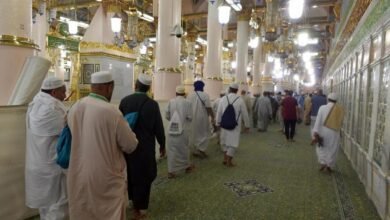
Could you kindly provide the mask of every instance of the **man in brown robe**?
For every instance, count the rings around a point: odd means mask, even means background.
[[[112,75],[108,72],[104,72],[93,73],[91,79],[92,83],[91,87],[92,91],[88,96],[82,99],[72,106],[68,115],[68,124],[72,134],[72,141],[67,184],[69,204],[70,219],[75,220],[124,220],[126,216],[126,208],[128,201],[127,197],[126,170],[126,162],[122,152],[130,153],[134,151],[138,143],[135,135],[118,109],[109,103],[111,98],[114,86]]]

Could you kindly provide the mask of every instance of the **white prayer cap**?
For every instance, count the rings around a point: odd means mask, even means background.
[[[233,83],[229,85],[230,88],[235,89],[239,89],[239,85],[237,83]]]
[[[150,86],[152,82],[152,78],[149,75],[145,74],[141,73],[143,74],[139,74],[138,79],[139,82],[145,85]]]
[[[336,101],[337,101],[338,96],[337,95],[336,93],[331,93],[328,95],[328,99],[330,99]]]
[[[42,84],[41,89],[48,90],[56,89],[61,87],[65,85],[63,80],[57,77],[56,77],[52,76],[54,77],[49,77],[44,80]]]
[[[185,94],[185,90],[184,86],[180,85],[176,87],[176,93],[179,94]]]
[[[226,90],[221,90],[220,93],[220,95],[225,95],[226,94]]]
[[[108,71],[99,71],[101,72],[96,72],[91,75],[91,83],[94,84],[100,84],[112,82],[113,80],[112,74]]]

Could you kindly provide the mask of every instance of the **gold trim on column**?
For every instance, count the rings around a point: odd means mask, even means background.
[[[116,59],[122,60],[128,62],[130,62],[134,63],[136,60],[137,59],[125,57],[111,54],[102,52],[89,52],[83,53],[83,52],[79,54],[82,56],[102,56],[111,58]]]
[[[261,80],[261,82],[266,82],[273,81],[272,78],[272,76],[263,76]]]
[[[14,46],[17,47],[31,48],[34,49],[39,50],[39,46],[32,41],[34,40],[27,38],[23,37],[19,37],[11,35],[0,35],[0,45]]]
[[[158,70],[156,71],[161,72],[176,73],[181,74],[182,72],[182,71],[180,68],[176,67],[167,67],[165,68],[158,68]]]
[[[250,11],[243,11],[239,13],[237,17],[238,19],[238,21],[249,21],[250,19]]]
[[[223,81],[224,80],[220,77],[207,77],[206,79],[219,81]]]

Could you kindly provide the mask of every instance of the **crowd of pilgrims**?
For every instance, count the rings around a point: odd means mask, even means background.
[[[26,117],[27,136],[26,153],[26,206],[39,209],[40,219],[78,219],[83,220],[94,219],[125,219],[129,201],[132,201],[132,219],[141,219],[146,217],[152,183],[157,175],[156,152],[156,139],[158,144],[160,157],[167,156],[168,168],[168,178],[175,178],[180,172],[191,173],[196,169],[190,160],[190,155],[204,159],[208,157],[207,150],[212,134],[217,135],[223,156],[222,164],[228,167],[234,167],[233,158],[239,145],[241,132],[248,132],[252,126],[257,132],[266,132],[270,123],[280,123],[280,128],[289,142],[293,142],[296,124],[302,122],[307,125],[312,125],[313,144],[322,144],[322,125],[314,124],[320,105],[327,105],[327,100],[320,90],[315,96],[304,94],[299,95],[287,90],[282,93],[264,92],[262,96],[258,94],[249,95],[244,89],[238,95],[239,85],[235,83],[229,85],[227,89],[221,92],[220,97],[212,102],[207,93],[203,91],[205,84],[201,81],[194,82],[194,91],[187,96],[183,86],[176,87],[176,97],[170,100],[161,115],[158,103],[147,95],[152,82],[150,75],[140,74],[135,84],[135,92],[121,100],[119,107],[109,103],[115,86],[111,72],[101,71],[91,75],[91,93],[73,104],[68,111],[62,102],[65,98],[65,84],[60,78],[50,77],[44,80],[40,91],[29,105]],[[58,138],[65,126],[69,127],[71,134],[71,149],[68,169],[61,168],[57,163],[56,145]],[[334,160],[318,158],[323,168],[330,169]],[[133,126],[125,117],[133,113],[137,114]],[[164,130],[162,116],[170,121]],[[334,104],[337,99],[335,94],[333,98]]]

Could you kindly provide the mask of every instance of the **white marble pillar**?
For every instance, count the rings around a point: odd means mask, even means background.
[[[222,29],[221,25],[218,20],[218,7],[220,0],[218,0],[213,5],[210,1],[208,4],[207,32],[207,49],[206,56],[205,81],[205,90],[209,95],[211,99],[215,99],[219,97],[219,94],[223,86],[221,74],[222,48]]]
[[[275,62],[271,62],[265,61],[264,73],[261,80],[261,86],[262,92],[267,91],[274,91],[274,84],[272,78],[272,74],[274,63]]]
[[[237,64],[235,81],[240,84],[240,88],[243,89],[247,90],[248,89],[247,80],[247,72],[248,52],[248,48],[249,26],[249,17],[245,14],[239,16],[237,24],[237,55],[236,60]]]
[[[46,2],[42,2],[42,10],[43,14],[41,16],[38,12],[37,14],[35,23],[33,24],[32,33],[32,37],[34,41],[39,47],[40,51],[38,51],[37,55],[42,57],[47,58],[46,49],[46,35],[48,31],[49,25],[47,19],[47,13],[48,15],[46,8]]]
[[[193,90],[193,86],[196,68],[195,57],[196,57],[195,44],[196,44],[195,41],[194,42],[192,38],[189,38],[187,42],[187,48],[188,54],[185,72],[185,76],[184,83],[186,91],[187,94],[191,92]]]
[[[171,35],[173,29],[175,25],[181,25],[181,0],[159,0],[159,6],[158,11],[159,17],[157,35],[156,72],[154,79],[154,98],[157,100],[168,100],[175,97],[175,87],[181,84],[181,71],[179,67],[180,65],[180,38]]]
[[[253,65],[252,69],[253,81],[251,89],[253,95],[261,92],[260,76],[261,76],[262,69],[264,66],[262,62],[262,60],[263,60],[261,56],[262,54],[262,43],[261,38],[260,38],[258,46],[254,49],[253,60]]]
[[[31,40],[32,36],[32,0],[7,0],[5,1],[0,1],[0,13],[1,17],[0,22],[0,65],[2,69],[1,71],[0,90],[0,105],[6,105],[20,75],[22,68],[27,57],[34,55],[38,46],[34,44],[33,40]]]

